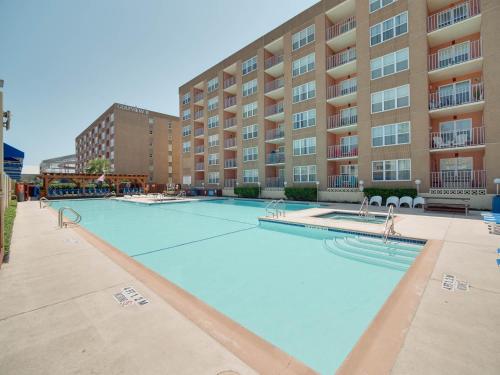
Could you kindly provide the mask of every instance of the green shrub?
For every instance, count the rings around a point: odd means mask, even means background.
[[[392,196],[396,196],[400,198],[404,196],[409,196],[413,198],[417,197],[417,190],[412,188],[393,188],[395,189],[387,188],[364,188],[364,194],[369,198],[376,196],[381,196],[384,203],[388,197]]]
[[[308,187],[302,188],[290,187],[286,187],[285,190],[285,195],[289,200],[306,201],[316,201],[317,199],[317,188]]]
[[[234,195],[235,193],[238,197],[249,198],[258,198],[259,196],[259,187],[251,186],[249,187],[235,187],[234,190]]]
[[[6,208],[4,218],[4,251],[5,249],[4,258],[6,260],[8,260],[8,256],[10,249],[11,240],[14,221],[16,215],[17,201],[15,200],[11,200]]]

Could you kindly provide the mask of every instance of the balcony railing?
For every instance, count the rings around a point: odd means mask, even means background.
[[[353,189],[358,188],[358,176],[352,175],[334,175],[332,176],[328,176],[328,188],[349,188]]]
[[[195,129],[194,134],[196,138],[196,136],[200,136],[204,135],[204,128],[199,128]]]
[[[236,137],[232,137],[234,138],[226,138],[224,141],[224,147],[227,148],[235,147],[236,145]]]
[[[281,152],[277,152],[275,153],[271,153],[266,155],[266,164],[278,164],[285,163],[285,153]]]
[[[224,99],[224,108],[227,108],[236,105],[236,96],[232,96]]]
[[[196,163],[195,168],[196,171],[204,171],[204,163]]]
[[[356,26],[356,17],[352,16],[348,18],[327,28],[326,35],[327,33],[327,38],[325,39],[329,40],[349,31],[355,28]]]
[[[427,22],[427,30],[429,33],[434,31],[457,23],[480,14],[480,0],[468,0],[449,8],[428,17]]]
[[[485,127],[478,127],[465,130],[459,130],[447,132],[430,132],[430,149],[441,149],[458,148],[478,146],[485,144]]]
[[[235,168],[237,167],[237,163],[236,159],[232,158],[234,159],[226,159],[224,162],[224,168]]]
[[[280,188],[284,187],[284,185],[285,179],[282,177],[267,177],[266,180],[266,184],[265,186],[269,188]]]
[[[234,85],[235,83],[236,85],[236,78],[234,77],[230,77],[230,78],[225,79],[223,84],[224,88],[225,89]]]
[[[357,146],[347,145],[331,145],[333,146],[329,146],[327,151],[327,155],[329,159],[342,158],[357,157],[358,155],[358,148]]]
[[[428,67],[429,71],[432,71],[456,65],[482,57],[482,44],[480,39],[458,44],[454,46],[442,49],[428,56]]]
[[[487,184],[486,175],[486,170],[451,170],[447,171],[431,172],[431,188],[438,189],[485,189]]]
[[[352,114],[347,116],[340,113],[336,113],[338,114],[333,115],[328,118],[328,129],[335,129],[353,125],[357,124],[357,114]]]
[[[328,99],[332,99],[333,98],[342,96],[357,92],[357,79],[355,78],[351,78],[353,79],[346,80],[334,85],[329,86],[327,92]]]
[[[268,69],[282,62],[283,62],[283,55],[273,55],[265,60],[265,69]]]
[[[429,109],[433,110],[468,104],[479,102],[484,100],[484,91],[483,82],[472,84],[462,87],[454,87],[448,90],[442,90],[435,92],[429,94]]]
[[[265,140],[272,140],[277,139],[284,138],[284,128],[276,128],[274,129],[270,129],[266,131],[266,136]]]
[[[265,93],[272,92],[270,91],[276,90],[280,88],[284,87],[285,79],[282,77],[266,83],[265,86]]]
[[[201,146],[196,146],[195,149],[195,153],[204,153],[204,147],[203,145]]]
[[[266,107],[265,115],[268,116],[274,115],[276,114],[283,113],[284,111],[284,104],[283,102],[279,102],[279,103],[271,105]]]
[[[230,128],[235,126],[237,125],[237,121],[236,117],[231,117],[233,118],[229,118],[224,121],[224,129]]]
[[[201,92],[194,95],[194,102],[197,102],[203,100],[204,96],[204,94],[205,93]]]
[[[351,48],[349,49],[344,51],[333,55],[328,57],[327,62],[327,69],[332,69],[350,62],[356,60],[356,50],[355,48]]]
[[[203,110],[199,110],[201,111],[196,111],[194,114],[194,119],[196,120],[202,118],[204,114]]]

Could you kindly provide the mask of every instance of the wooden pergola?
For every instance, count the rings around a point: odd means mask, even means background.
[[[68,180],[73,182],[77,188],[84,188],[93,183],[97,183],[97,181],[101,175],[99,174],[86,174],[64,173],[44,173],[39,176],[43,182],[41,193],[41,196],[46,196],[48,188],[53,181],[64,180]],[[104,178],[104,182],[111,186],[115,186],[118,193],[119,186],[123,183],[130,183],[138,186],[145,190],[147,182],[148,175],[122,174],[105,174]]]

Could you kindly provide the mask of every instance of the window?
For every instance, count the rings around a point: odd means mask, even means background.
[[[187,125],[182,128],[182,134],[183,136],[187,136],[191,135],[192,131],[192,127],[191,125]]]
[[[471,58],[471,41],[467,41],[462,43],[451,46],[447,48],[440,49],[438,52],[438,68],[443,68],[452,65],[458,64],[467,61]]]
[[[407,181],[411,180],[411,159],[401,159],[397,160],[392,160],[372,161],[372,181]]]
[[[395,2],[397,0],[370,0],[370,13],[374,12],[378,10]]]
[[[294,182],[298,183],[307,182],[315,182],[317,181],[316,176],[316,165],[309,165],[307,166],[295,166],[293,169],[293,176]]]
[[[244,148],[243,151],[243,161],[245,162],[250,161],[254,161],[258,159],[258,147],[250,147],[248,148]]]
[[[391,146],[391,145],[410,144],[410,122],[403,122],[396,124],[390,124],[381,126],[373,127],[372,130],[372,147]]]
[[[182,104],[184,104],[185,105],[190,103],[191,99],[191,94],[189,93],[187,93],[182,96]]]
[[[218,165],[219,163],[219,155],[218,153],[208,154],[208,165]]]
[[[191,116],[191,110],[189,109],[187,109],[182,112],[182,119],[185,120],[189,120]]]
[[[373,46],[394,38],[407,32],[408,30],[407,12],[403,12],[403,13],[372,26],[370,29],[370,45]]]
[[[371,60],[371,78],[372,80],[386,76],[403,71],[408,69],[409,65],[409,50],[410,49],[406,48]]]
[[[247,170],[243,170],[243,182],[246,183],[257,183],[259,180],[258,173],[258,169],[245,169]]]
[[[315,40],[315,26],[314,24],[292,35],[292,50],[294,51],[299,49]]]
[[[371,105],[372,113],[376,113],[400,108],[407,107],[409,106],[410,99],[409,96],[409,85],[404,85],[396,88],[392,88],[387,90],[374,93],[371,94]]]
[[[358,165],[356,164],[350,164],[348,165],[340,165],[340,174],[344,176],[358,176]]]
[[[253,102],[243,106],[243,117],[244,119],[252,117],[257,115],[257,111],[258,107],[257,102]]]
[[[254,94],[257,93],[258,86],[257,81],[257,79],[253,79],[255,80],[252,80],[243,84],[242,87],[242,93],[243,97],[246,97]]]
[[[191,142],[189,141],[185,142],[183,142],[183,153],[187,153],[191,151]]]
[[[292,114],[293,122],[293,129],[298,129],[311,127],[316,126],[316,109],[312,109],[307,111]]]
[[[217,134],[213,135],[210,135],[208,138],[208,147],[212,147],[220,145],[219,144],[219,135]]]
[[[434,141],[435,144],[440,144],[444,147],[455,145],[459,146],[462,145],[467,145],[471,143],[473,138],[472,129],[472,118],[450,121],[443,122],[439,124],[440,130],[440,139]]]
[[[242,75],[244,75],[248,74],[257,69],[257,56],[255,56],[247,60],[242,63]]]
[[[295,156],[306,155],[315,154],[316,152],[316,137],[309,137],[311,138],[298,139],[293,141],[293,155]]]
[[[208,175],[208,183],[211,184],[219,184],[219,176],[220,176],[219,172],[209,172]]]
[[[218,98],[219,100],[218,96],[215,96],[207,101],[207,108],[209,111],[216,110],[218,107]]]
[[[293,88],[293,103],[296,103],[304,101],[310,99],[314,98],[316,93],[316,88],[315,81],[312,81],[307,83]]]
[[[295,77],[299,76],[315,69],[315,53],[313,53],[292,62],[292,76]]]
[[[243,139],[246,140],[253,139],[258,137],[258,124],[254,124],[252,125],[243,127],[242,131]]]
[[[210,129],[215,128],[219,126],[219,116],[217,115],[213,116],[208,118],[208,128]]]
[[[445,177],[453,177],[460,172],[472,172],[473,168],[473,157],[458,157],[456,158],[446,158],[440,160],[440,170]]]
[[[207,88],[208,93],[210,93],[218,89],[219,85],[219,81],[218,77],[216,77],[208,81]]]

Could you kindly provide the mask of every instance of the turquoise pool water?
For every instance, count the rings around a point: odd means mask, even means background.
[[[325,242],[355,236],[351,234],[267,223],[259,224],[257,217],[264,215],[264,204],[260,202],[227,200],[166,204],[150,206],[111,200],[71,200],[51,203],[53,207],[70,206],[82,215],[81,225],[153,270],[199,298],[258,335],[295,357],[322,374],[331,374],[337,369],[404,274],[399,270],[383,267],[333,254],[325,249]],[[289,211],[309,207],[302,205],[289,205]]]

